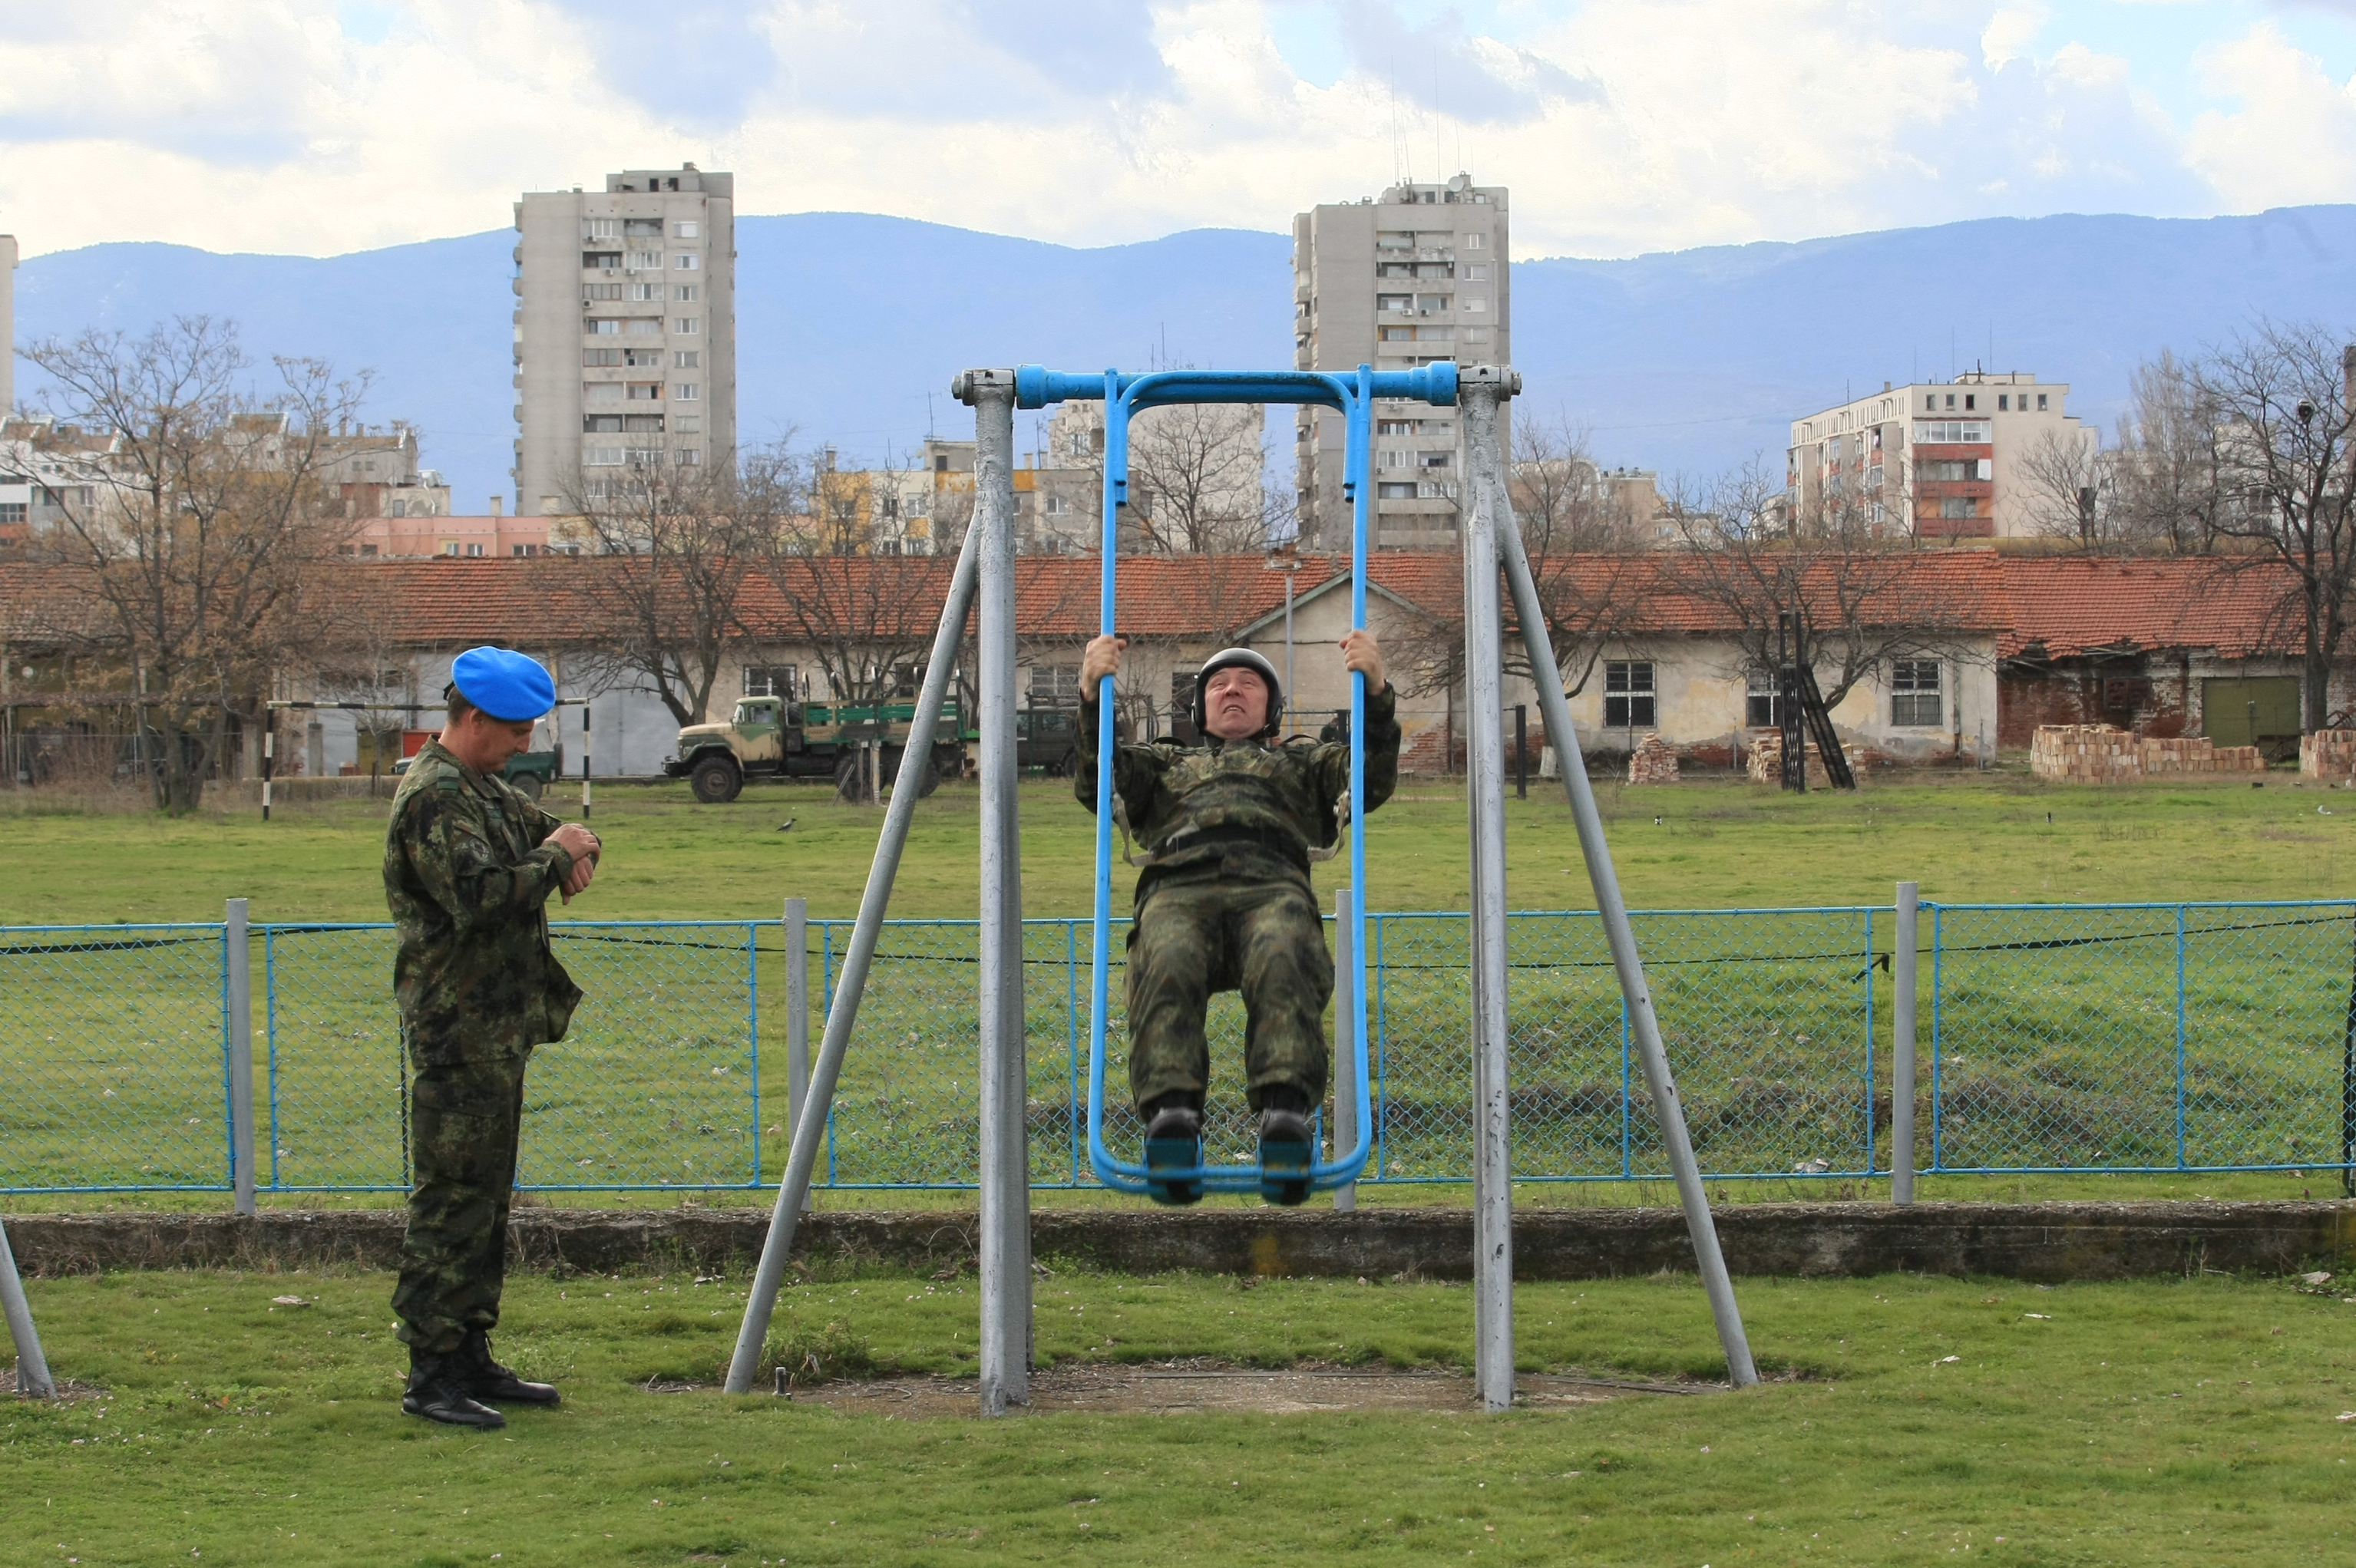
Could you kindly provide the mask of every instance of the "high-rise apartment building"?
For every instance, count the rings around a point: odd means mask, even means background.
[[[1442,184],[1401,184],[1355,204],[1322,205],[1294,219],[1296,368],[1348,372],[1363,363],[1389,371],[1450,358],[1464,364],[1509,362],[1508,209],[1506,188],[1477,187],[1461,173]],[[1448,548],[1455,538],[1464,468],[1455,410],[1384,401],[1376,405],[1372,542],[1378,548]],[[1312,548],[1340,549],[1349,544],[1352,507],[1344,487],[1344,422],[1335,411],[1302,408],[1295,417],[1301,540]]]
[[[697,470],[733,461],[736,441],[733,175],[700,171],[691,163],[675,170],[631,170],[607,176],[604,191],[529,192],[516,205],[515,346],[518,435],[513,473],[519,516],[553,516],[604,493],[624,475]]]
[[[2068,385],[2040,382],[2032,373],[1972,371],[1948,381],[1892,387],[1793,421],[1787,456],[1786,505],[1797,523],[1841,510],[1870,528],[1929,538],[2014,538],[2073,528],[2074,475],[2099,446],[2099,432],[2065,411]]]

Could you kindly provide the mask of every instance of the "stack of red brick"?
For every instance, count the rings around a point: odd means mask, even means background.
[[[2030,751],[2031,771],[2036,776],[2059,782],[2089,783],[2129,782],[2152,777],[2259,773],[2266,766],[2256,747],[2218,747],[2207,737],[2143,738],[2109,725],[2041,725],[2033,737]]]
[[[1651,731],[1641,741],[1630,755],[1627,781],[1631,785],[1674,784],[1679,781],[1679,766],[1676,753],[1657,731]]]
[[[1782,783],[1782,734],[1780,731],[1754,731],[1747,763],[1748,777],[1754,784],[1775,784]],[[1823,763],[1820,751],[1815,741],[1806,741],[1804,747],[1807,787],[1814,789],[1829,787],[1829,779]],[[1861,782],[1863,775],[1860,752],[1855,746],[1844,745],[1842,749],[1853,778]]]
[[[2356,778],[2356,730],[2324,730],[2302,736],[2300,745],[2300,771],[2303,775],[2344,782]]]

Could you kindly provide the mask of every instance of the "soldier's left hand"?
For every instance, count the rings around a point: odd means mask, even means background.
[[[1339,645],[1344,656],[1345,670],[1361,672],[1365,676],[1366,688],[1370,695],[1379,693],[1387,684],[1386,667],[1375,635],[1366,629],[1355,629],[1342,639]]]

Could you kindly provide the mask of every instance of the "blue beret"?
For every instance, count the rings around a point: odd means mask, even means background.
[[[539,662],[521,653],[486,645],[459,654],[453,667],[453,683],[463,697],[491,718],[509,722],[537,720],[555,706],[554,686],[549,673]]]

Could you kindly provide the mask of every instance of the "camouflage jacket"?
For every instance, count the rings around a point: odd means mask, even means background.
[[[1298,739],[1276,746],[1260,741],[1224,741],[1213,738],[1203,747],[1185,748],[1166,742],[1117,745],[1112,775],[1130,831],[1155,858],[1139,875],[1137,902],[1163,882],[1202,879],[1293,879],[1307,884],[1305,848],[1329,847],[1337,840],[1338,809],[1349,797],[1350,745]],[[1396,784],[1400,738],[1394,689],[1387,686],[1366,699],[1365,808],[1370,813],[1389,797]],[[1093,812],[1097,806],[1098,717],[1094,702],[1084,703],[1077,735],[1076,797]]]
[[[393,799],[382,861],[386,897],[400,937],[394,976],[396,999],[413,1055],[422,1066],[525,1055],[536,1044],[562,1038],[582,993],[552,953],[544,904],[572,873],[573,856],[545,839],[562,824],[505,784],[470,768],[437,743],[428,743],[414,759]]]

